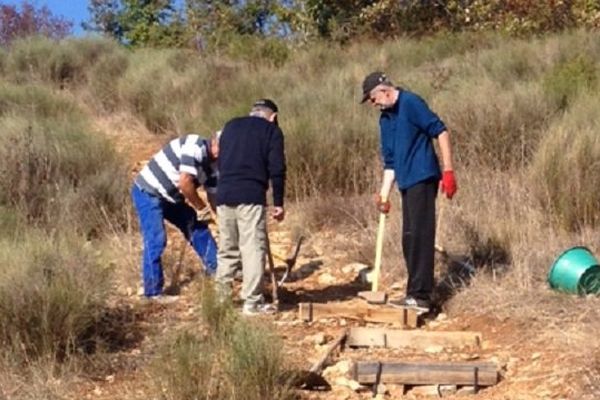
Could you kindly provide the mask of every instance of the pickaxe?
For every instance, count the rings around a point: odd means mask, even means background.
[[[270,242],[268,233],[266,239],[267,245],[267,257],[269,265],[271,279],[272,289],[273,304],[278,305],[278,289],[287,279],[291,271],[296,264],[301,245],[305,237],[300,236],[296,245],[294,253],[292,256],[285,259],[286,269],[282,277],[278,282],[275,276],[275,264],[273,258],[273,254],[271,250]]]
[[[286,268],[284,273],[280,280],[279,279],[278,285],[280,286],[286,281],[290,274],[297,261],[297,259],[304,237],[300,236],[296,244],[294,252],[292,256],[285,259]]]

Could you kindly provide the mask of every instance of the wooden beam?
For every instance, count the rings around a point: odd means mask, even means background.
[[[375,307],[362,304],[352,304],[352,305],[337,303],[299,303],[299,319],[306,321],[310,321],[317,320],[321,318],[343,318],[361,320],[368,322],[387,323],[397,325],[406,328],[417,328],[418,313],[413,309],[405,308]]]
[[[409,385],[460,385],[487,386],[495,385],[498,381],[498,374],[496,365],[488,362],[469,363],[457,362],[434,363],[376,362],[356,362],[354,370],[354,379],[362,384],[372,384],[376,382]]]
[[[320,374],[322,370],[324,364],[335,349],[339,346],[343,346],[344,341],[347,339],[348,331],[346,328],[328,348],[324,354],[320,358],[310,369],[309,372],[314,373]]]
[[[357,327],[351,327],[346,343],[350,347],[370,347],[401,348],[406,347],[424,350],[425,349],[432,346],[440,346],[446,348],[459,348],[468,347],[475,348],[480,347],[481,341],[481,333],[475,332],[410,331],[379,328]]]

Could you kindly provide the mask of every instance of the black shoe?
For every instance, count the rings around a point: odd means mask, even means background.
[[[408,296],[401,299],[392,299],[388,301],[388,304],[398,307],[414,309],[421,312],[426,313],[430,311],[430,302],[426,300],[421,299],[417,299],[411,296]]]

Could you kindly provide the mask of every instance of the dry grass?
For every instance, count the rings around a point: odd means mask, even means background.
[[[98,265],[91,249],[79,248],[76,240],[54,237],[50,243],[43,240],[44,234],[40,232],[23,237],[16,243],[10,239],[1,240],[1,250],[5,263],[2,270],[0,293],[0,313],[4,322],[0,331],[0,341],[5,351],[13,353],[14,358],[23,362],[48,357],[60,360],[67,358],[71,354],[89,346],[86,342],[95,340],[90,335],[100,316],[110,285],[109,281],[111,272],[108,268]]]
[[[86,125],[69,124],[87,112],[110,120],[106,113],[118,108],[126,124],[118,133],[127,134],[129,124],[170,135],[191,131],[206,135],[235,115],[245,114],[252,99],[265,96],[274,98],[282,109],[280,121],[285,132],[289,171],[289,199],[299,200],[294,231],[311,234],[330,229],[356,239],[346,249],[363,262],[372,262],[377,219],[371,196],[379,182],[377,111],[357,104],[360,81],[369,70],[384,68],[398,83],[423,95],[449,127],[454,137],[459,193],[451,203],[441,198],[438,242],[454,255],[462,256],[479,269],[468,286],[456,285],[454,295],[443,307],[452,315],[487,315],[531,325],[531,344],[569,353],[565,362],[578,362],[581,381],[574,383],[583,396],[598,387],[598,355],[588,350],[597,345],[598,300],[555,293],[546,284],[547,272],[557,254],[574,245],[585,244],[594,252],[600,251],[597,167],[600,150],[596,139],[598,94],[583,87],[595,82],[600,54],[598,33],[576,32],[527,42],[497,37],[441,36],[421,42],[402,38],[381,44],[363,43],[342,48],[319,44],[291,55],[283,66],[257,65],[220,58],[200,59],[183,52],[167,50],[126,53],[109,45],[89,45],[97,63],[83,64],[69,46],[89,46],[81,44],[55,48],[41,42],[20,43],[3,58],[2,77],[11,82],[0,85],[0,115],[6,131],[1,179],[6,189],[0,197],[0,224],[6,237],[23,233],[32,216],[40,215],[45,227],[59,227],[74,223],[86,234],[95,227],[112,238],[103,244],[93,242],[94,248],[111,247],[103,253],[102,267],[114,265],[121,272],[118,285],[126,296],[139,282],[139,242],[134,239],[135,223],[128,212],[127,181],[115,164],[121,163],[99,137],[86,142],[79,131],[93,134]],[[215,338],[227,336],[231,341],[215,346],[199,332],[189,332],[168,343],[155,376],[175,399],[206,395],[201,387],[211,387],[215,374],[220,375],[218,388],[210,389],[227,399],[238,395],[230,382],[236,382],[255,398],[286,398],[286,386],[280,382],[280,357],[271,345],[277,342],[265,329],[234,320],[208,296],[201,299],[204,323]],[[400,236],[400,202],[396,193],[386,232],[384,266],[386,284],[405,279]],[[30,398],[58,398],[65,388],[40,372],[19,373],[10,368],[0,379],[11,390],[27,383],[33,386]],[[10,164],[33,158],[32,174],[24,175]],[[165,258],[166,270],[177,262],[177,248],[171,248]],[[76,185],[61,186],[80,171],[87,173]],[[59,209],[54,209],[56,184],[62,189]],[[263,365],[261,371],[240,376],[250,365]],[[228,360],[223,369],[210,369],[215,359]],[[75,333],[63,337],[63,349],[74,343]],[[31,147],[24,145],[28,131],[37,136]],[[441,278],[449,268],[440,260],[437,274]],[[18,295],[33,289],[30,285],[20,284]],[[70,250],[61,255],[71,267]],[[44,188],[44,193],[25,190],[35,186]],[[81,157],[73,156],[72,147],[83,151]],[[6,300],[15,317],[16,303]],[[86,107],[77,107],[72,99],[84,101]],[[18,143],[19,152],[12,152],[11,141]],[[44,281],[43,269],[33,271]],[[65,260],[51,257],[44,264]],[[246,329],[259,336],[241,334]]]
[[[230,301],[220,302],[216,296],[212,284],[205,282],[199,292],[203,329],[195,329],[177,334],[174,339],[167,339],[163,345],[158,357],[151,369],[151,376],[156,381],[164,399],[183,400],[206,399],[281,400],[295,398],[290,386],[289,374],[284,367],[281,340],[264,321],[254,321],[240,317],[238,311],[234,310]]]
[[[571,230],[580,230],[588,226],[597,226],[599,219],[600,200],[597,193],[599,171],[600,165],[597,160],[600,153],[600,144],[597,133],[600,122],[595,111],[600,101],[597,96],[590,94],[579,97],[562,119],[549,129],[540,146],[531,170],[533,186],[538,200],[548,215],[564,228]]]

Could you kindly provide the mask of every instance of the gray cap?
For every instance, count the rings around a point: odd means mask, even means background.
[[[269,109],[273,112],[278,112],[278,108],[277,106],[273,101],[269,99],[264,98],[256,101],[253,105],[253,107],[265,107]]]
[[[375,71],[366,76],[362,84],[363,97],[362,98],[361,103],[364,103],[369,97],[371,91],[380,84],[385,83],[390,83],[385,73],[379,71]]]

